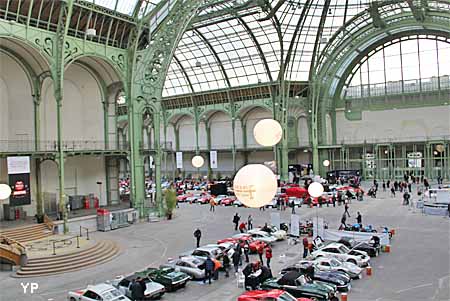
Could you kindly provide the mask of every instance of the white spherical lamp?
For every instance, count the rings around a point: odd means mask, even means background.
[[[277,144],[281,140],[283,133],[282,128],[278,121],[271,119],[263,119],[258,122],[255,126],[253,132],[255,139],[257,143],[263,146],[273,146]]]
[[[253,208],[259,208],[268,204],[276,194],[277,190],[277,179],[274,173],[267,167],[261,164],[249,164],[239,170],[234,179],[233,188],[237,199],[247,206]]]
[[[309,195],[315,198],[318,197],[322,196],[324,189],[323,185],[317,182],[314,182],[309,185],[308,190]]]
[[[197,155],[192,158],[192,164],[195,168],[199,168],[203,166],[204,162],[204,160],[202,156]]]
[[[328,160],[324,160],[323,162],[323,166],[326,167],[330,166],[330,161]]]
[[[4,200],[8,198],[11,194],[12,191],[9,185],[5,184],[0,184],[0,200]]]

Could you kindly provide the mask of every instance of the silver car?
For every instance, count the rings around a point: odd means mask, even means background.
[[[123,294],[129,298],[133,297],[132,296],[131,289],[132,280],[137,278],[137,275],[133,274],[125,277],[123,276],[119,276],[110,283],[119,290]],[[154,282],[148,278],[143,278],[146,285],[146,288],[144,292],[145,299],[152,299],[161,297],[166,291],[164,286],[158,283]]]
[[[205,278],[205,260],[201,258],[193,256],[186,256],[178,259],[173,259],[162,265],[159,267],[171,267],[178,271],[184,272],[189,275],[192,279],[196,280],[200,280]]]

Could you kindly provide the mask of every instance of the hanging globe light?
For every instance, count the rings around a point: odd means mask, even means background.
[[[323,185],[317,182],[314,182],[309,185],[308,190],[309,195],[314,198],[322,196],[324,189]]]
[[[0,184],[0,200],[3,200],[8,199],[11,194],[12,191],[9,185],[5,184]]]
[[[257,143],[263,146],[273,146],[280,142],[281,138],[282,138],[283,132],[282,128],[279,122],[273,119],[263,119],[258,122],[255,126],[253,132],[255,139]]]
[[[326,167],[330,166],[330,161],[328,160],[324,160],[323,162],[323,166]]]
[[[261,164],[249,164],[240,169],[235,176],[233,186],[234,192],[237,198],[245,205],[252,208],[259,208],[268,204],[276,194],[277,190],[277,179],[274,173],[267,167]]]
[[[192,158],[192,164],[195,168],[199,168],[203,166],[204,162],[204,160],[202,156],[198,155],[197,155]]]

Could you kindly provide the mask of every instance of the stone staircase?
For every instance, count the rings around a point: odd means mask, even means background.
[[[52,231],[49,228],[48,224],[43,223],[41,224],[37,224],[26,226],[5,230],[0,231],[0,235],[4,236],[10,239],[23,243],[40,239],[47,237],[52,235]]]
[[[48,257],[29,259],[27,264],[18,270],[15,276],[20,278],[31,277],[46,276],[71,272],[88,268],[89,267],[101,264],[111,260],[119,254],[120,249],[116,243],[112,241],[101,241],[86,249],[80,251],[62,255],[56,255]]]

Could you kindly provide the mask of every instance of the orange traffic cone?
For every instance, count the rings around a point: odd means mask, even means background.
[[[390,253],[390,245],[386,245],[385,247],[385,251],[386,253]]]
[[[348,297],[347,293],[342,293],[341,296],[341,301],[348,301]]]
[[[366,274],[367,276],[371,276],[372,274],[372,267],[368,266],[366,269]]]

